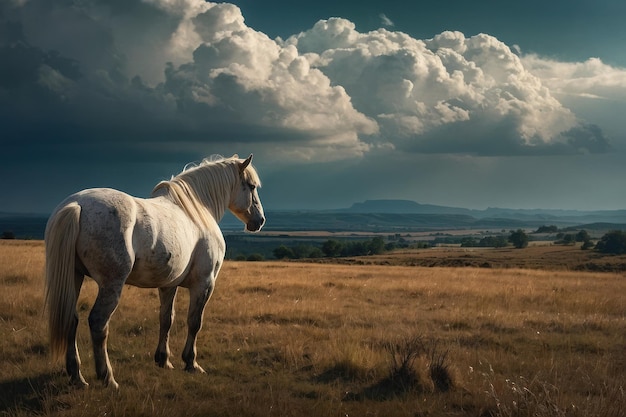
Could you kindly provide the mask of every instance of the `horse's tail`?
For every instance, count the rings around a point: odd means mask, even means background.
[[[50,348],[53,359],[57,359],[65,355],[68,345],[67,337],[73,324],[78,294],[76,294],[75,283],[75,253],[76,243],[79,231],[79,220],[81,208],[76,202],[72,202],[59,209],[48,222],[45,233],[46,267],[46,278],[45,301],[48,315],[49,325]]]

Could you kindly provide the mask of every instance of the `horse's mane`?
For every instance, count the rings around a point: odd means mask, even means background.
[[[200,228],[208,228],[213,218],[218,222],[223,216],[229,204],[229,197],[239,179],[239,164],[240,160],[236,155],[230,158],[214,155],[197,164],[188,164],[183,171],[168,181],[163,181],[156,185],[152,192],[153,197],[160,190],[180,207]],[[243,174],[246,181],[256,186],[260,186],[260,179],[252,165],[248,165]]]

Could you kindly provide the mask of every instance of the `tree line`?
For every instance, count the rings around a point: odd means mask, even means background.
[[[581,250],[594,249],[601,253],[618,255],[621,254],[626,254],[626,231],[620,230],[613,230],[605,233],[595,245],[592,241],[590,236],[587,231],[581,230],[575,234],[569,233],[559,232],[557,227],[553,225],[551,226],[542,226],[534,233],[555,233],[556,241],[559,244],[572,245],[582,241]]]
[[[235,256],[229,256],[228,259],[255,261],[265,260],[268,255],[276,259],[304,259],[349,257],[375,255],[401,248],[425,249],[438,244],[458,244],[462,247],[485,247],[500,248],[510,246],[520,249],[527,247],[534,233],[555,233],[555,244],[570,245],[582,242],[581,249],[586,250],[593,249],[601,253],[610,254],[626,254],[626,231],[616,230],[607,233],[594,243],[587,231],[581,230],[575,233],[566,233],[558,232],[557,226],[543,226],[528,235],[523,229],[511,230],[508,235],[503,229],[502,234],[486,236],[479,239],[475,237],[460,237],[449,236],[439,237],[431,241],[412,241],[404,239],[400,234],[390,235],[386,238],[379,236],[366,240],[345,240],[329,239],[322,243],[300,243],[292,245],[281,244],[273,249],[269,248],[261,254],[257,252],[246,255],[240,253]]]
[[[391,245],[386,243],[382,237],[375,237],[371,239],[360,241],[342,241],[334,239],[330,239],[326,241],[319,247],[307,244],[300,244],[293,246],[287,246],[283,244],[274,249],[273,254],[276,259],[297,259],[312,258],[331,257],[329,258],[341,257],[362,256],[379,254],[392,249]]]
[[[492,236],[485,236],[479,240],[472,237],[466,237],[461,239],[461,247],[493,247],[498,248],[505,247],[511,244],[516,248],[523,248],[527,247],[530,240],[528,234],[521,229],[516,230],[518,231],[511,231],[509,236],[500,235]]]
[[[382,237],[375,237],[369,240],[359,241],[343,241],[332,239],[325,241],[320,247],[308,244],[300,244],[292,246],[281,245],[274,249],[273,254],[276,259],[298,259],[327,257],[331,258],[361,256],[380,254],[401,247],[408,247],[401,238],[387,243]],[[618,230],[607,233],[594,245],[588,232],[582,230],[574,234],[557,233],[557,244],[573,244],[577,242],[582,242],[581,249],[594,249],[602,253],[613,254],[626,254],[626,232]],[[529,236],[522,228],[511,232],[508,236],[502,235],[488,236],[478,239],[471,237],[465,237],[460,239],[461,247],[492,247],[499,248],[511,245],[519,249],[527,247],[530,240]],[[418,246],[423,249],[431,246],[427,244]],[[550,228],[551,231],[556,229]]]

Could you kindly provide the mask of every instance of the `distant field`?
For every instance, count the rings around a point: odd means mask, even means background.
[[[78,304],[81,321],[78,340],[85,376],[92,387],[77,391],[69,388],[61,364],[50,363],[43,312],[43,243],[0,240],[0,415],[7,416],[368,416],[626,416],[626,275],[622,272],[573,271],[569,259],[583,253],[580,249],[550,246],[523,249],[477,250],[443,249],[406,252],[348,260],[344,263],[226,262],[205,314],[205,322],[198,341],[198,361],[209,374],[191,376],[182,371],[180,356],[185,336],[187,295],[184,289],[179,293],[171,340],[175,369],[170,371],[155,367],[152,358],[158,335],[158,292],[127,287],[111,323],[110,353],[120,392],[103,389],[96,380],[86,319],[98,288],[87,279]],[[592,259],[597,265],[626,263],[624,256]],[[564,265],[554,266],[558,258]]]
[[[420,250],[399,250],[380,255],[330,260],[320,260],[320,262],[332,262],[368,265],[419,266],[428,267],[468,267],[491,268],[525,268],[547,270],[560,270],[626,273],[626,256],[605,255],[592,250],[580,250],[580,244],[571,246],[557,245],[546,242],[532,242],[529,247],[522,249],[516,249],[512,247],[500,248],[463,248],[456,246],[442,247]]]

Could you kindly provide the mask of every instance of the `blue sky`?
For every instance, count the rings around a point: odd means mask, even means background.
[[[319,1],[312,3],[250,0],[219,4],[193,0],[56,1],[10,0],[0,5],[0,183],[5,197],[0,200],[0,211],[48,212],[67,195],[84,188],[107,186],[146,198],[155,184],[179,172],[186,164],[214,154],[253,154],[264,184],[260,194],[267,209],[337,208],[368,199],[408,199],[423,203],[473,208],[500,207],[521,208],[626,209],[626,123],[626,26],[622,24],[626,2],[598,0],[435,2],[431,5],[402,1]]]
[[[487,33],[510,45],[519,44],[526,53],[533,52],[559,59],[570,61],[584,61],[590,57],[601,56],[605,63],[626,66],[626,50],[622,47],[626,41],[626,29],[623,24],[623,17],[626,13],[626,3],[620,0],[544,0],[510,1],[487,0],[470,2],[461,0],[451,0],[443,2],[409,2],[401,0],[351,2],[327,0],[310,2],[244,0],[235,2],[241,9],[248,25],[257,28],[272,37],[285,37],[309,29],[312,22],[334,16],[343,17],[356,23],[358,31],[376,30],[384,25],[380,14],[385,15],[393,24],[392,29],[405,32],[418,39],[427,39],[446,30],[457,30],[469,35]]]

